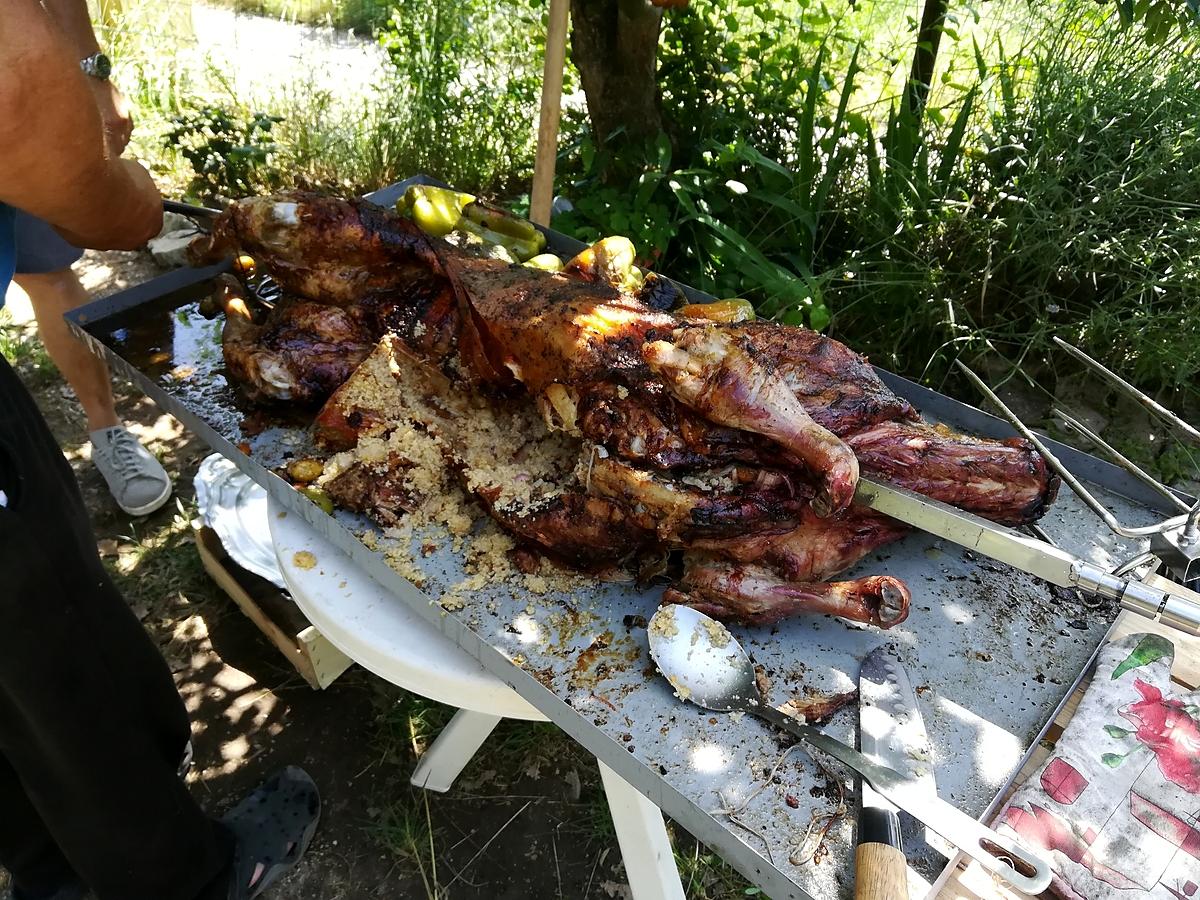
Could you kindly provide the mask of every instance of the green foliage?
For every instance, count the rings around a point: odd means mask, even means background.
[[[407,141],[405,157],[410,172],[424,171],[466,190],[480,192],[511,190],[528,178],[532,171],[533,127],[540,95],[544,27],[540,5],[518,0],[472,0],[463,3],[446,0],[395,0],[390,21],[378,36],[396,70],[393,112],[403,121],[402,131]]]
[[[1079,344],[1145,388],[1195,400],[1200,382],[1200,328],[1192,311],[1200,307],[1200,228],[1197,223],[1193,181],[1200,159],[1195,123],[1200,119],[1200,83],[1194,46],[1181,40],[1150,48],[1138,33],[1079,16],[1077,29],[1060,28],[1016,63],[1002,56],[964,101],[973,99],[980,111],[958,141],[969,147],[959,181],[928,195],[918,191],[895,230],[864,227],[859,218],[879,201],[879,184],[869,177],[866,189],[848,184],[844,207],[858,211],[850,229],[859,244],[852,252],[854,278],[830,282],[833,308],[848,311],[835,325],[858,345],[903,372],[941,374],[955,355],[983,349],[1035,364],[1054,355],[1047,350],[1049,336],[1056,333]],[[950,129],[943,163],[959,131]],[[896,322],[903,322],[904,342],[895,339]]]
[[[240,197],[270,186],[275,180],[269,166],[271,154],[277,149],[272,139],[272,127],[282,121],[281,117],[256,112],[244,119],[224,109],[212,105],[174,115],[171,128],[164,137],[165,145],[178,151],[190,163],[194,176],[191,193],[209,197]]]
[[[149,163],[166,190],[230,197],[294,184],[351,193],[373,189],[421,170],[481,194],[510,193],[527,184],[531,172],[545,26],[542,5],[522,0],[473,0],[459,4],[443,0],[359,0],[358,5],[376,15],[370,26],[390,58],[368,96],[351,98],[306,72],[306,62],[296,63],[296,78],[250,99],[234,74],[207,59],[179,15],[175,0],[146,0],[129,6],[100,37],[117,59],[115,79],[134,103],[139,121],[132,152]],[[356,4],[327,0],[264,0],[266,13],[291,18],[326,6],[333,14],[349,10]],[[273,128],[246,133],[260,112],[274,119]],[[227,176],[218,159],[234,163]]]

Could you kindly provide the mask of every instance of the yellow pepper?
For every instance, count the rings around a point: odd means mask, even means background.
[[[318,506],[325,513],[331,515],[334,510],[334,506],[332,498],[321,488],[306,485],[302,487],[298,487],[297,490]]]
[[[473,195],[428,185],[413,185],[408,190],[396,208],[401,211],[407,210],[415,223],[428,234],[439,237],[443,237],[458,226],[463,218],[463,209],[476,199]]]
[[[563,268],[563,261],[557,256],[551,253],[543,253],[530,258],[522,264],[527,267],[539,269],[549,272],[560,272]]]
[[[545,235],[528,220],[519,217],[504,209],[478,201],[466,205],[463,211],[464,217],[491,231],[527,244],[535,245],[538,252],[545,248],[546,242]]]
[[[539,254],[541,248],[536,242],[518,238],[492,230],[483,226],[471,219],[463,217],[456,226],[458,230],[476,235],[487,243],[504,247],[510,251],[520,261],[527,260]]]
[[[677,311],[679,315],[686,318],[701,318],[720,323],[734,323],[754,320],[756,316],[754,308],[750,301],[739,298],[730,298],[709,303],[685,305]]]
[[[628,238],[621,236],[609,236],[598,241],[578,254],[563,267],[565,272],[578,272],[586,277],[596,278],[628,293],[634,293],[642,283],[643,275],[634,264],[636,253],[634,245]]]

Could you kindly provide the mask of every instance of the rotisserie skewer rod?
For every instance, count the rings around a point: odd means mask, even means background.
[[[855,499],[857,503],[1064,588],[1072,588],[1116,600],[1126,609],[1193,635],[1200,635],[1200,594],[1180,585],[1156,579],[1154,587],[1135,579],[1119,577],[1062,549],[956,508],[896,487],[860,477]]]

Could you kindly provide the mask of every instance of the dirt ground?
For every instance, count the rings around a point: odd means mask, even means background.
[[[504,723],[451,792],[441,796],[411,789],[407,781],[416,759],[452,711],[385,684],[355,666],[325,692],[314,692],[204,573],[192,539],[193,473],[209,449],[128,385],[117,383],[118,411],[163,462],[176,481],[173,501],[154,515],[133,521],[117,508],[91,461],[82,414],[62,379],[42,352],[19,300],[11,303],[8,339],[19,342],[15,362],[74,467],[92,515],[98,549],[133,608],[168,661],[193,719],[196,760],[190,779],[195,797],[217,814],[280,766],[297,763],[310,771],[322,789],[325,805],[324,823],[305,861],[270,895],[281,900],[366,900],[370,898],[608,898],[629,895],[594,762],[552,726]],[[155,275],[159,269],[143,254],[91,253],[76,267],[87,287],[99,296]],[[746,886],[708,852],[681,835],[681,867],[692,898],[741,897]]]

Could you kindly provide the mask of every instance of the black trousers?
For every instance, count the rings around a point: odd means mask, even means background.
[[[79,878],[102,900],[226,900],[233,841],[225,830],[201,812],[176,774],[189,734],[188,718],[164,660],[107,576],[99,560],[90,523],[72,473],[45,422],[7,363],[0,357],[0,487],[8,502],[0,511],[0,861],[24,892],[41,892]]]

